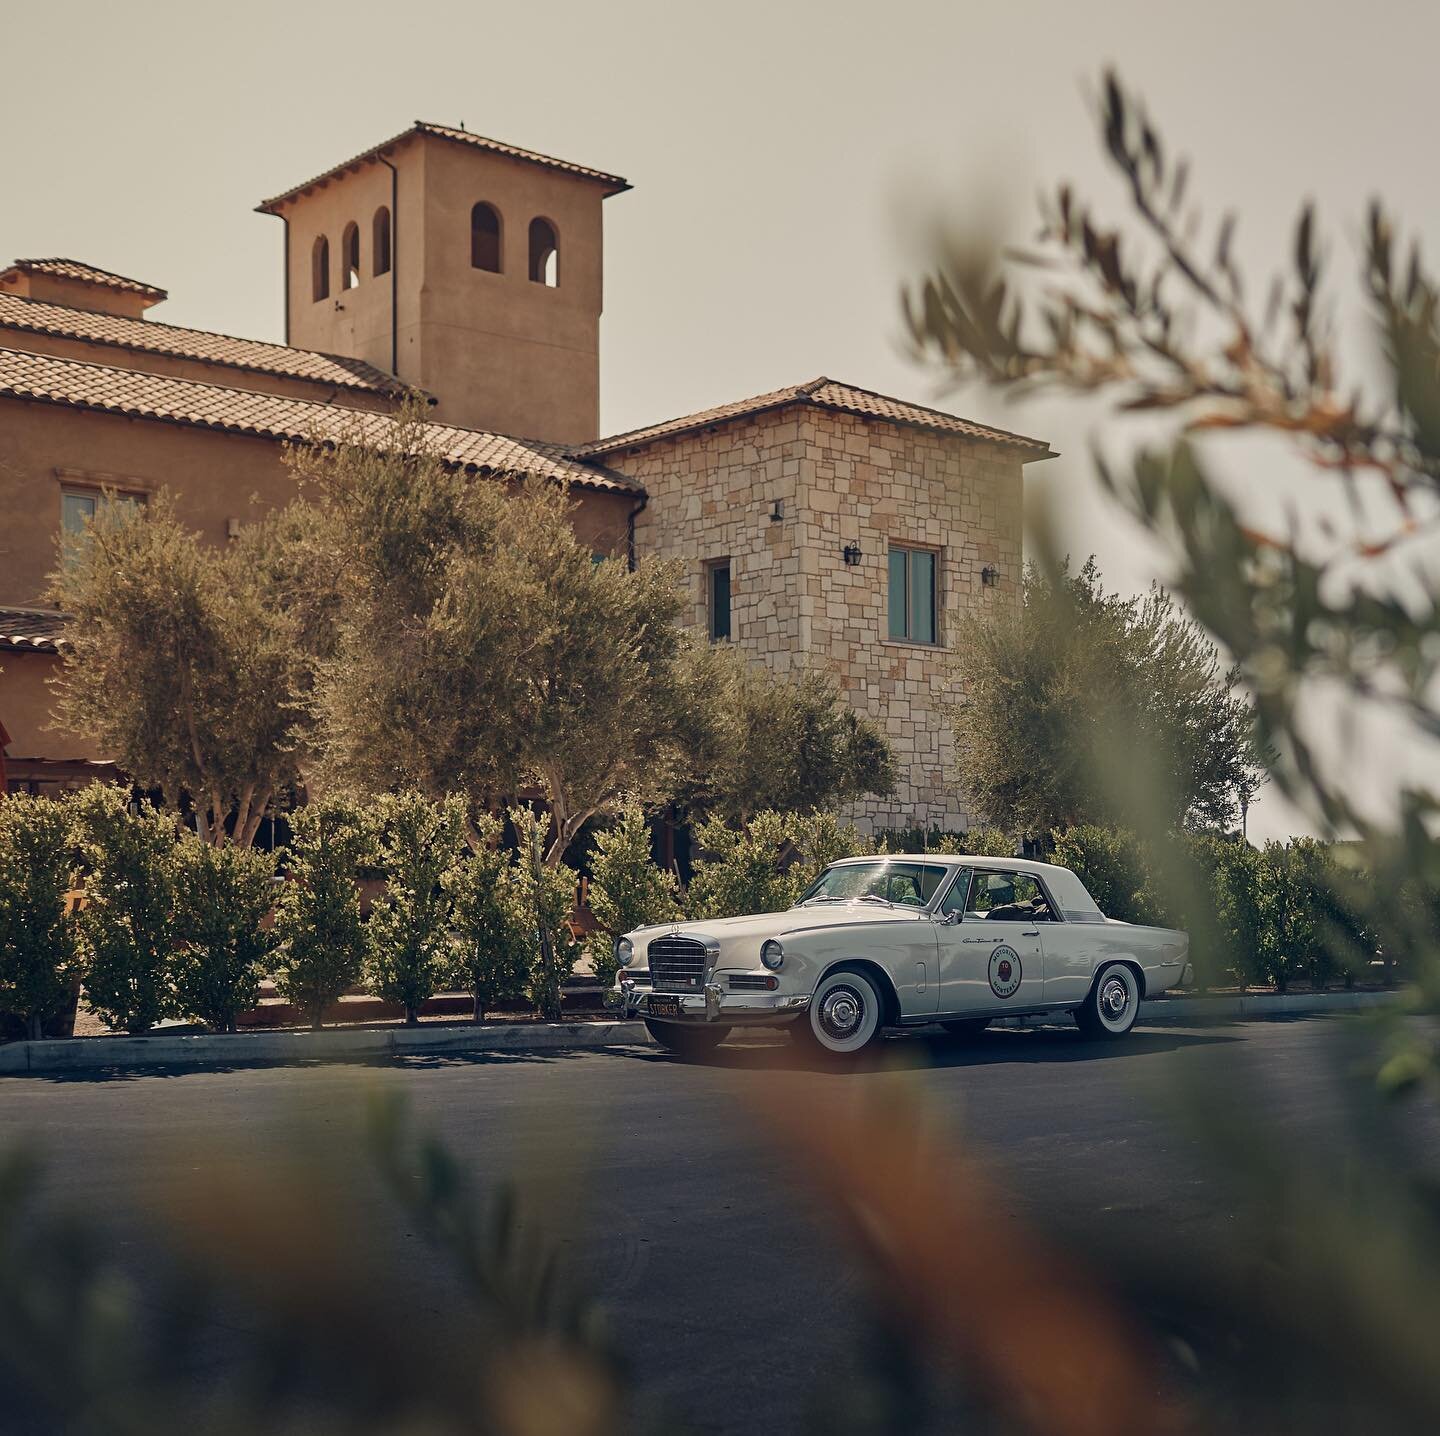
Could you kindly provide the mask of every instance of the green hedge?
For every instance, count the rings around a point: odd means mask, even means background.
[[[1319,987],[1339,977],[1349,985],[1376,957],[1376,943],[1356,914],[1353,885],[1358,878],[1335,860],[1335,847],[1306,837],[1262,847],[1211,835],[1175,834],[1158,850],[1144,846],[1132,832],[1086,824],[1054,833],[1053,861],[1075,870],[1107,915],[1126,921],[1182,928],[1191,934],[1191,953],[1200,985],[1272,985],[1283,992],[1299,977]]]
[[[427,996],[446,987],[472,991],[477,1021],[489,1007],[527,993],[540,1013],[558,1015],[561,984],[579,955],[566,921],[579,878],[570,868],[545,869],[539,861],[540,827],[525,809],[508,814],[525,858],[501,846],[498,819],[468,825],[482,851],[469,850],[462,807],[405,794],[361,805],[329,800],[297,812],[277,899],[274,855],[204,845],[170,816],[114,787],[94,785],[62,800],[13,798],[0,802],[0,1008],[33,1034],[69,1000],[78,977],[92,1007],[114,1027],[137,1033],[172,1015],[230,1031],[266,976],[316,1024],[329,1005],[355,984],[404,1005],[410,1022]],[[1374,960],[1376,943],[1355,915],[1354,875],[1327,845],[1304,838],[1257,848],[1212,836],[1174,835],[1157,849],[1114,827],[1078,826],[1053,834],[1053,860],[1077,871],[1108,917],[1185,929],[1201,986],[1350,982]],[[891,832],[870,840],[830,815],[759,814],[740,829],[711,820],[697,832],[698,859],[687,891],[653,864],[644,815],[632,806],[597,835],[589,902],[600,929],[585,943],[602,984],[613,980],[613,938],[639,925],[683,917],[718,917],[787,907],[827,863],[848,855],[886,851],[1011,854],[1017,845],[1002,832]],[[358,879],[374,874],[386,885],[368,917],[363,915]],[[87,894],[83,911],[66,913],[66,891],[77,883]]]

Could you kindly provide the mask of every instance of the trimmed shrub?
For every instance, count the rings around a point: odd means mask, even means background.
[[[873,851],[871,844],[853,825],[843,825],[834,814],[818,813],[793,819],[790,840],[796,857],[787,875],[793,880],[796,896],[811,884],[827,865],[840,859],[862,855]]]
[[[600,928],[586,939],[585,947],[603,989],[612,985],[617,966],[613,947],[617,938],[633,929],[680,918],[682,911],[676,876],[656,866],[651,856],[651,836],[641,806],[631,802],[622,809],[615,824],[596,835],[591,861],[589,908]]]
[[[797,878],[780,869],[793,840],[796,819],[771,811],[759,813],[739,830],[730,828],[718,817],[703,823],[697,833],[698,845],[708,856],[696,862],[686,897],[692,917],[722,917],[784,910],[794,902],[799,890]]]
[[[569,922],[575,901],[578,874],[566,866],[548,867],[544,863],[545,839],[550,820],[518,806],[507,813],[517,836],[518,856],[515,881],[521,914],[522,934],[528,952],[529,990],[540,1018],[553,1021],[561,1018],[561,984],[572,972],[578,951]]]
[[[292,840],[288,853],[289,879],[277,903],[275,928],[278,962],[275,975],[277,988],[318,1030],[325,1008],[339,999],[361,976],[367,946],[356,878],[357,870],[374,857],[374,833],[363,812],[350,803],[332,799],[305,807],[294,814]]]
[[[451,904],[452,939],[450,979],[472,993],[474,1003],[473,1020],[478,1023],[501,1001],[522,997],[526,994],[532,956],[525,929],[522,899],[513,855],[498,845],[503,825],[494,817],[484,816],[477,822],[474,836],[482,846],[450,867],[442,880]]]
[[[110,1026],[138,1036],[175,1011],[174,981],[176,957],[175,892],[177,821],[144,801],[131,813],[129,792],[119,786],[95,784],[80,791],[72,798],[76,837],[84,868],[85,906],[76,919],[83,962],[83,980],[88,1003]]]
[[[1015,839],[998,828],[981,826],[962,832],[943,830],[936,826],[928,828],[881,829],[875,836],[873,851],[911,854],[936,853],[940,854],[1009,857],[1016,856],[1019,845]]]
[[[1313,981],[1316,960],[1322,946],[1320,921],[1314,902],[1318,864],[1314,841],[1301,839],[1288,844],[1272,841],[1266,843],[1261,855],[1258,896],[1261,925],[1259,952],[1263,976],[1283,993],[1298,974],[1310,969]]]
[[[30,1039],[42,1037],[45,1020],[63,1010],[71,999],[81,970],[74,923],[66,916],[66,895],[70,888],[72,843],[70,806],[65,802],[19,794],[0,800],[0,1010],[18,1018]]]
[[[379,798],[370,817],[378,839],[378,862],[386,882],[385,892],[373,903],[367,927],[368,947],[365,969],[367,985],[374,994],[404,1006],[407,1025],[416,1025],[420,1006],[435,993],[450,961],[449,940],[450,899],[442,879],[458,859],[465,832],[466,800],[454,795],[436,804],[416,791]]]
[[[1076,826],[1055,832],[1051,861],[1072,869],[1080,878],[1104,914],[1127,922],[1150,923],[1162,920],[1155,910],[1153,889],[1145,853],[1137,837],[1127,830],[1093,824]]]
[[[195,1017],[217,1032],[235,1032],[237,1014],[255,1007],[265,963],[273,945],[272,935],[261,927],[276,898],[273,855],[228,844],[216,847],[187,834],[175,851],[174,881],[177,946],[173,967],[176,1009],[183,1015]]]

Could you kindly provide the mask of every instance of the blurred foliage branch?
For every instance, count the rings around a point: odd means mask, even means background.
[[[1102,481],[1119,506],[1166,545],[1174,561],[1173,587],[1190,613],[1231,657],[1256,704],[1259,742],[1277,787],[1329,831],[1356,835],[1340,856],[1351,874],[1346,898],[1384,955],[1416,974],[1424,1005],[1440,1006],[1440,796],[1432,784],[1398,784],[1387,819],[1370,819],[1356,804],[1345,767],[1316,746],[1305,718],[1318,693],[1341,709],[1386,723],[1431,752],[1440,731],[1440,618],[1434,577],[1420,564],[1376,563],[1440,520],[1440,322],[1436,284],[1414,244],[1401,248],[1394,221],[1378,201],[1368,208],[1360,270],[1361,288],[1380,337],[1386,381],[1375,397],[1352,377],[1360,357],[1342,355],[1326,282],[1331,263],[1310,204],[1300,210],[1288,263],[1257,310],[1235,255],[1233,213],[1207,231],[1199,209],[1188,203],[1188,164],[1170,153],[1137,97],[1112,72],[1103,79],[1098,119],[1105,149],[1129,190],[1134,222],[1111,226],[1068,184],[1043,201],[1038,247],[1001,256],[985,245],[958,240],[905,301],[916,352],[958,382],[979,380],[1018,396],[1048,391],[1107,396],[1124,412],[1171,415],[1179,426],[1168,445],[1148,448],[1125,470],[1101,462]],[[1349,532],[1326,531],[1324,544],[1256,528],[1215,482],[1204,436],[1236,428],[1280,437],[1318,474],[1340,478],[1351,500]],[[1132,809],[1127,820],[1147,842],[1162,841],[1164,822],[1146,801],[1143,757],[1117,750],[1103,766]],[[1412,1055],[1389,1069],[1398,1081],[1435,1068]]]

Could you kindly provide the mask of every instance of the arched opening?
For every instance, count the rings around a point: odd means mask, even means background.
[[[330,292],[329,281],[329,256],[328,239],[323,234],[316,238],[312,250],[312,292],[314,301],[319,301],[328,297]]]
[[[480,202],[473,206],[471,214],[471,259],[472,267],[494,273],[502,273],[501,221],[498,211],[488,203]]]
[[[558,287],[558,239],[554,227],[548,220],[537,217],[531,221],[529,229],[529,278],[548,287]]]
[[[342,237],[342,288],[351,289],[358,285],[360,274],[360,242],[358,225],[352,222],[345,227]]]
[[[372,256],[373,260],[372,273],[377,276],[389,273],[391,266],[391,220],[389,208],[382,205],[375,213],[372,224]]]

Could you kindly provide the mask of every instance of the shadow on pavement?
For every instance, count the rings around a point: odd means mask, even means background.
[[[624,1055],[633,1060],[734,1070],[819,1072],[843,1076],[864,1071],[972,1067],[1002,1064],[1087,1062],[1141,1057],[1241,1041],[1239,1037],[1210,1032],[1152,1030],[1134,1033],[1118,1041],[1095,1040],[1073,1029],[991,1030],[969,1038],[934,1032],[889,1036],[857,1060],[837,1059],[782,1036],[779,1040],[725,1045],[700,1057],[685,1059],[659,1049],[627,1049]]]
[[[138,1064],[54,1071],[21,1072],[6,1074],[0,1082],[21,1081],[62,1084],[81,1083],[119,1083],[150,1079],[176,1079],[196,1076],[233,1074],[269,1070],[276,1072],[344,1067],[424,1071],[467,1066],[496,1066],[545,1065],[589,1055],[598,1049],[558,1049],[402,1054],[362,1057],[337,1057],[285,1061],[269,1059],[230,1063],[144,1065]]]

